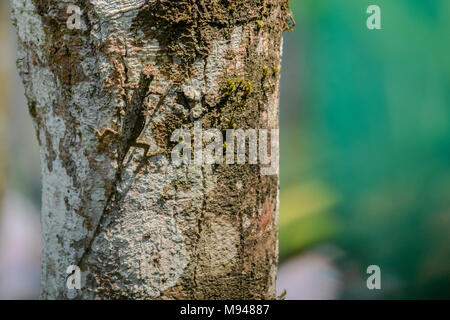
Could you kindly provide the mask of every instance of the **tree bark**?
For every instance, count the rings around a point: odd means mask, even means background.
[[[200,123],[203,129],[217,128],[222,132],[229,128],[278,129],[279,72],[281,65],[282,32],[286,29],[287,0],[70,0],[12,0],[13,15],[19,38],[18,67],[23,80],[40,147],[43,187],[42,226],[43,230],[42,299],[245,299],[274,298],[277,261],[278,174],[261,175],[262,164],[212,164],[196,163],[177,165],[170,158],[176,142],[170,140],[177,128],[192,130]],[[81,267],[82,285],[80,290],[66,288],[67,268],[72,265]],[[70,30],[67,22],[73,12],[67,10],[69,3],[81,8],[81,27]]]

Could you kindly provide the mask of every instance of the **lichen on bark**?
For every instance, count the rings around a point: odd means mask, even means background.
[[[13,13],[19,37],[19,67],[40,144],[43,182],[43,204],[42,213],[43,235],[42,297],[61,299],[162,299],[275,298],[277,251],[278,177],[261,175],[261,164],[227,165],[176,165],[170,161],[170,152],[174,145],[170,138],[175,129],[185,128],[192,131],[196,122],[201,122],[203,129],[277,129],[282,33],[287,27],[288,0],[152,0],[81,0],[77,1],[13,0]],[[146,114],[145,123],[134,138],[146,141],[151,145],[151,158],[129,141],[117,144],[109,137],[102,139],[95,131],[111,127],[122,134],[131,128],[126,119],[137,93],[141,91]],[[83,9],[81,30],[68,30],[65,26],[68,4],[74,2]],[[65,284],[68,265],[80,265],[83,275],[82,290],[68,290]],[[142,71],[152,69],[152,83],[143,87]]]

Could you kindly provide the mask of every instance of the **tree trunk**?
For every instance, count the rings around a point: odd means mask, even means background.
[[[277,129],[282,32],[286,27],[287,0],[63,0],[12,0],[13,15],[19,38],[18,68],[23,79],[40,146],[43,187],[42,226],[43,230],[42,299],[179,299],[274,298],[277,255],[278,171],[264,174],[264,164],[251,162],[206,164],[201,152],[207,139],[202,142],[194,129],[217,129],[223,134],[228,129]],[[172,152],[178,145],[178,129],[192,131],[195,161],[176,163]],[[70,265],[80,266],[82,276],[81,290],[66,287],[67,270]],[[77,11],[71,3],[81,8],[81,23],[77,26]],[[229,150],[233,145],[219,143],[220,151]],[[273,154],[277,144],[272,143],[268,148]],[[272,133],[272,141],[277,142],[278,136]],[[184,135],[184,147],[188,140]]]

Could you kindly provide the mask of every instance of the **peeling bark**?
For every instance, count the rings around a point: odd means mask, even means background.
[[[247,299],[274,298],[277,254],[278,175],[261,176],[261,164],[210,165],[198,164],[176,166],[171,160],[171,151],[176,144],[170,139],[174,130],[182,128],[193,130],[195,121],[200,121],[203,129],[216,128],[223,132],[229,128],[278,129],[279,74],[281,66],[282,33],[286,28],[287,0],[148,0],[71,0],[12,0],[13,15],[19,38],[18,67],[23,80],[40,147],[43,187],[42,225],[43,229],[42,299]],[[80,266],[83,276],[81,290],[66,289],[66,268],[71,265]],[[69,30],[66,26],[68,4],[78,5],[82,9],[81,30]]]

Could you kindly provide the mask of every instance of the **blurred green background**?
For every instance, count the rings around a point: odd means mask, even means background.
[[[285,35],[280,109],[281,147],[280,267],[278,289],[280,293],[286,288],[288,299],[311,298],[351,299],[450,298],[450,0],[290,0],[297,25],[294,31]],[[0,102],[9,104],[9,130],[0,138],[6,140],[7,182],[3,211],[24,211],[24,221],[37,220],[40,202],[39,161],[36,141],[19,80],[14,69],[14,30],[5,24],[10,38],[1,42],[3,62],[8,61],[2,81],[13,79],[13,87]],[[39,284],[39,261],[21,258],[23,244],[36,242],[39,232],[22,234],[25,239],[19,249],[0,250],[0,297],[35,297]],[[366,268],[373,264],[380,266],[382,274],[382,290],[368,290],[366,286]],[[381,7],[382,30],[367,30],[367,7],[373,3]],[[24,282],[23,271],[30,275],[36,282]],[[19,201],[31,203],[34,211],[29,209]],[[17,271],[23,272],[15,277],[7,273]],[[23,270],[24,261],[29,265],[28,269]],[[9,220],[10,215],[4,214],[3,220]],[[12,279],[22,283],[22,289]]]
[[[348,298],[450,298],[450,21],[450,0],[388,0],[384,1],[344,0],[292,0],[291,5],[297,25],[294,32],[287,34],[285,41],[281,112],[281,182],[280,255],[281,261],[321,243],[331,243],[343,252],[336,261],[345,281],[340,297]],[[371,292],[365,288],[365,269],[372,264],[381,266],[383,291]],[[368,30],[366,9],[371,3],[381,7],[382,30]]]

